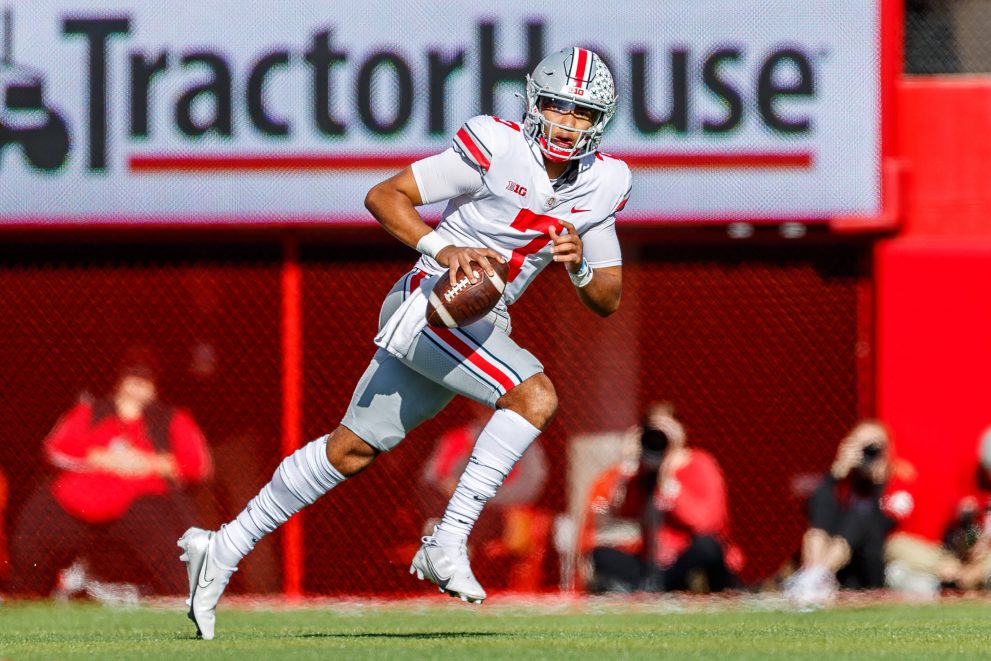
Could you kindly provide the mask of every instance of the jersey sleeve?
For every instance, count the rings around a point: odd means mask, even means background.
[[[611,215],[590,228],[582,235],[583,255],[592,268],[600,268],[621,265],[622,259],[620,247],[615,228],[615,216]]]
[[[423,203],[427,204],[450,199],[463,195],[475,193],[483,187],[482,175],[473,162],[469,161],[456,148],[452,147],[440,153],[417,161],[410,166]]]
[[[622,166],[621,180],[623,183],[622,190],[624,191],[613,209],[612,214],[614,215],[624,209],[628,202],[632,191],[632,175],[627,164],[619,159],[613,159]]]
[[[624,209],[629,200],[629,198],[632,192],[632,185],[629,185],[625,193],[615,208],[613,212],[614,215]]]
[[[613,187],[612,208],[608,216],[588,229],[582,236],[584,257],[593,268],[599,268],[622,265],[621,252],[616,232],[616,214],[625,207],[632,190],[632,177],[628,166],[621,160],[602,154],[603,160],[608,159],[609,163],[608,176],[609,186]],[[617,191],[622,191],[622,195],[616,196]]]

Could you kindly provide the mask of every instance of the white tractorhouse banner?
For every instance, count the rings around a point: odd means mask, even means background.
[[[359,4],[308,0],[172,0],[168,3],[77,0],[0,0],[7,16],[0,81],[0,223],[372,223],[362,204],[367,189],[413,159],[442,150],[465,118],[486,112],[514,121],[522,117],[522,76],[542,54],[578,44],[603,54],[617,79],[621,103],[601,148],[631,162],[635,190],[620,222],[762,219],[817,220],[839,215],[873,215],[880,212],[880,13],[877,0],[723,0],[641,1],[531,0],[494,3],[365,0]]]

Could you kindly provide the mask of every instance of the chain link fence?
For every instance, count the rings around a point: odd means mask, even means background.
[[[45,458],[41,444],[63,414],[83,398],[102,398],[112,392],[126,352],[136,346],[149,348],[156,357],[158,387],[162,400],[187,409],[205,434],[216,468],[206,485],[189,487],[183,494],[205,525],[217,526],[262,483],[279,457],[280,391],[279,247],[216,247],[205,245],[80,244],[44,246],[4,245],[0,286],[3,388],[0,406],[4,423],[0,439],[0,467],[8,475],[11,492],[5,521],[11,546],[53,537],[36,533],[55,521],[26,520],[19,514],[33,493],[47,489],[57,470]],[[176,567],[157,567],[125,548],[116,553],[98,545],[82,555],[97,576],[103,563],[115,564],[114,578],[143,585],[151,584],[147,572],[173,571]],[[238,578],[248,590],[263,592],[281,589],[275,540],[260,548],[259,558],[248,562]],[[182,521],[147,523],[152,531],[168,524],[170,534],[182,534]],[[54,549],[39,547],[34,550],[41,564]],[[32,567],[9,568],[12,580]]]
[[[797,550],[804,521],[794,484],[829,465],[836,443],[863,411],[860,397],[870,321],[861,312],[871,289],[862,249],[855,246],[668,246],[627,244],[624,300],[620,312],[605,321],[583,311],[568,279],[551,268],[513,309],[514,337],[542,360],[561,397],[560,413],[540,440],[548,471],[537,496],[512,520],[490,508],[476,527],[474,565],[481,582],[492,590],[553,590],[568,582],[568,535],[557,534],[575,511],[572,483],[580,472],[595,473],[608,467],[608,456],[593,457],[594,466],[569,466],[569,446],[579,437],[620,431],[636,422],[641,408],[657,398],[674,401],[692,444],[709,450],[721,464],[727,479],[734,536],[748,558],[742,578],[752,584],[772,575]],[[188,410],[203,430],[215,461],[212,479],[186,491],[194,505],[190,522],[213,528],[234,515],[267,480],[281,458],[281,245],[79,243],[70,245],[4,245],[0,273],[0,360],[4,374],[0,411],[0,466],[10,482],[5,528],[12,543],[48,521],[18,522],[30,495],[46,487],[55,471],[43,454],[42,439],[82,392],[109,393],[125,348],[139,342],[159,356],[161,397]],[[405,572],[427,522],[441,513],[443,500],[423,475],[440,436],[478,414],[468,403],[457,401],[370,469],[303,513],[303,589],[313,595],[420,595],[424,588]],[[316,438],[335,427],[369,358],[381,296],[410,265],[412,255],[401,248],[311,244],[302,249],[303,439]],[[231,592],[262,593],[281,590],[284,562],[278,534],[263,541],[234,577]],[[129,582],[149,586],[148,572],[182,572],[181,564],[150,568],[137,556],[97,548],[94,555],[108,557]],[[39,560],[58,550],[41,546],[32,551]],[[7,565],[8,578],[33,569]]]
[[[907,0],[905,8],[905,72],[909,74],[931,74],[984,73],[991,72],[991,45],[986,37],[991,31],[991,5],[985,0]]]

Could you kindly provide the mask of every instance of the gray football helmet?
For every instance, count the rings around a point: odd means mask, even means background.
[[[557,162],[579,159],[595,151],[600,143],[603,131],[615,112],[617,103],[615,85],[612,75],[600,57],[590,50],[579,48],[568,48],[545,57],[526,79],[526,98],[527,108],[523,129],[537,144],[544,155]],[[589,129],[574,129],[548,120],[542,113],[545,108],[564,114],[572,113],[593,122]],[[552,141],[555,128],[578,132],[579,137],[569,149]]]

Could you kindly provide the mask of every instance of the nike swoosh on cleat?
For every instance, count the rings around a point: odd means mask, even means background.
[[[589,209],[580,209],[576,207],[573,206],[571,209],[571,213],[578,213],[587,212],[591,210]]]
[[[443,578],[432,563],[428,555],[424,553],[424,558],[428,567],[433,575],[437,580],[437,585],[444,590],[453,577],[453,574]]]
[[[198,579],[198,588],[208,588],[214,580],[214,578],[210,578],[207,580],[206,572],[209,561],[209,543],[208,545],[201,566]]]

